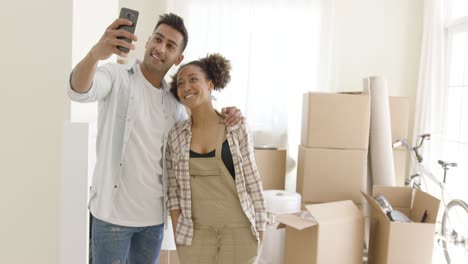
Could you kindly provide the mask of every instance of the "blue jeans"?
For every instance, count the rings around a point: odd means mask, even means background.
[[[92,260],[93,264],[152,264],[157,263],[161,248],[164,232],[164,224],[146,227],[128,227],[112,224],[93,217],[92,222]]]

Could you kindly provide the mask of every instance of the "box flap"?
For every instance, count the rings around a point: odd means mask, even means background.
[[[345,91],[343,92],[338,92],[338,94],[343,94],[358,95],[367,95],[365,94],[361,91]]]
[[[416,222],[421,222],[421,221],[426,211],[427,213],[427,218],[425,223],[435,223],[437,218],[438,212],[439,212],[440,200],[426,193],[419,190],[415,190],[414,200],[409,217]]]
[[[370,196],[366,193],[362,191],[361,192],[362,194],[365,198],[371,207],[372,208],[386,218],[387,218],[386,214],[385,213],[381,207],[378,203],[374,198]]]
[[[318,228],[314,227],[303,230],[298,230],[288,226],[286,229],[284,236],[284,242],[278,244],[279,248],[273,247],[268,248],[271,249],[278,250],[283,250],[284,246],[284,259],[271,260],[283,263],[293,263],[297,264],[308,263],[312,263],[319,264],[315,262],[317,254],[318,234]]]
[[[413,189],[408,187],[378,186],[374,186],[372,195],[374,197],[378,195],[384,195],[389,202],[393,208],[411,208],[412,201],[412,197]]]
[[[326,203],[305,205],[306,208],[311,214],[319,224],[323,223],[340,221],[346,219],[353,218],[362,217],[362,214],[353,202],[349,200],[344,201]]]
[[[276,220],[282,224],[284,224],[277,227],[280,228],[284,225],[294,228],[298,230],[301,230],[317,225],[317,222],[310,219],[306,219],[300,216],[305,212],[303,210],[303,212],[291,214],[283,214],[276,216]]]

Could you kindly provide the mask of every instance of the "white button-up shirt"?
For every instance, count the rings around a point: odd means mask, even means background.
[[[68,94],[71,100],[78,102],[98,102],[98,132],[96,144],[96,162],[90,194],[89,209],[94,216],[106,222],[114,209],[114,196],[119,191],[120,177],[122,170],[122,163],[127,143],[133,127],[133,120],[135,120],[135,100],[135,96],[139,96],[131,86],[135,84],[134,73],[139,66],[136,62],[133,66],[114,64],[107,64],[97,68],[92,86],[88,92],[84,94],[76,93],[68,84]],[[165,161],[165,152],[168,132],[176,122],[188,118],[185,109],[174,97],[170,92],[167,83],[163,80],[162,84],[163,94],[163,111],[165,118],[164,126],[163,161]],[[166,163],[162,161],[163,169],[163,193],[167,194],[167,172]],[[165,207],[163,218],[167,219],[167,211]]]

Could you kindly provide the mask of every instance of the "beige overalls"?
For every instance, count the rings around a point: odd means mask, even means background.
[[[251,230],[251,224],[242,209],[234,181],[228,170],[223,163],[221,155],[223,141],[225,133],[225,128],[222,123],[218,132],[217,146],[214,157],[190,158],[189,162],[192,217],[194,225],[193,239],[191,246],[176,245],[181,264],[247,264],[254,263],[257,255],[258,243]]]

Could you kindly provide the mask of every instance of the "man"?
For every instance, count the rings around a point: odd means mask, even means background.
[[[68,92],[71,99],[78,102],[99,102],[98,118],[97,159],[90,195],[89,207],[93,217],[92,232],[93,264],[126,263],[155,263],[159,256],[167,214],[166,205],[166,183],[167,175],[165,162],[163,162],[168,132],[176,122],[187,118],[184,107],[175,100],[163,78],[173,65],[178,65],[184,58],[183,52],[188,42],[188,35],[183,20],[175,14],[165,14],[160,17],[152,35],[146,42],[144,59],[130,67],[117,64],[108,64],[97,68],[98,61],[109,58],[112,54],[126,56],[117,46],[134,49],[134,45],[121,39],[122,37],[137,41],[136,35],[117,28],[122,25],[132,25],[127,19],[117,19],[110,25],[97,43],[74,69],[71,75]],[[225,123],[229,125],[238,123],[242,117],[236,108],[228,108]]]

